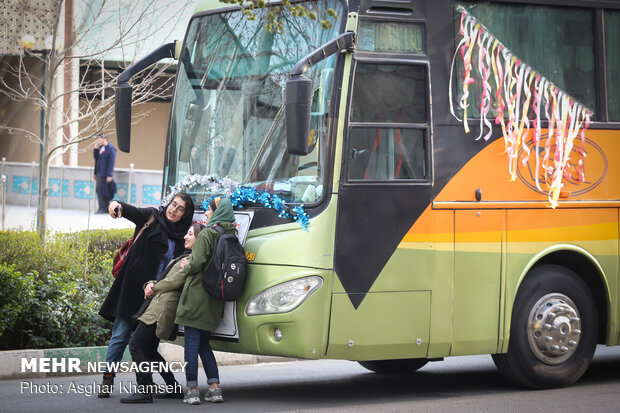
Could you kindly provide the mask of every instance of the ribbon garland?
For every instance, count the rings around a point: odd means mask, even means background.
[[[276,194],[272,194],[265,191],[259,191],[251,187],[241,186],[234,190],[231,194],[227,196],[230,200],[233,206],[242,208],[246,205],[259,204],[266,208],[271,208],[275,210],[280,218],[291,219],[300,224],[305,231],[309,231],[307,228],[309,224],[309,217],[306,213],[302,204],[291,207],[287,205],[285,200]],[[210,200],[216,197],[214,195],[202,203],[202,207],[205,211],[208,208]]]
[[[180,181],[170,188],[168,194],[164,200],[163,204],[166,205],[170,202],[175,194],[179,192],[185,192],[197,186],[202,186],[205,192],[215,192],[222,193],[226,196],[229,196],[240,185],[228,177],[218,178],[207,175],[192,174],[186,176]]]
[[[496,111],[495,124],[501,126],[505,144],[505,152],[508,157],[508,169],[511,181],[516,180],[518,155],[521,148],[525,153],[522,163],[526,166],[532,150],[526,145],[526,138],[532,129],[536,156],[535,175],[536,187],[542,191],[539,177],[540,169],[544,172],[550,206],[556,208],[564,180],[570,177],[570,155],[574,148],[574,142],[579,135],[581,145],[576,151],[580,158],[576,164],[576,174],[580,183],[584,183],[585,133],[590,124],[591,111],[571,97],[512,53],[464,8],[460,5],[457,10],[461,13],[459,34],[461,38],[457,46],[450,77],[451,85],[456,55],[460,54],[464,70],[459,108],[463,111],[463,125],[466,133],[470,132],[467,117],[468,100],[470,94],[469,87],[478,79],[481,89],[480,108],[480,133],[476,140],[483,138],[486,142],[492,135],[492,125],[488,118],[492,106],[491,95],[496,99],[493,105]],[[544,113],[548,124],[548,136],[544,145],[544,154],[542,162],[538,157],[541,147],[541,117]],[[450,95],[450,108],[452,115],[459,119],[455,114]],[[532,120],[527,116],[531,110],[534,116]],[[496,84],[491,84],[491,77]]]
[[[308,231],[309,217],[305,212],[303,204],[300,204],[293,207],[288,206],[283,198],[275,194],[271,194],[265,191],[258,191],[253,188],[239,185],[238,183],[227,177],[221,178],[217,178],[207,175],[202,175],[194,174],[185,176],[183,179],[171,187],[165,200],[164,205],[168,204],[176,193],[181,192],[187,192],[188,190],[197,186],[202,186],[204,192],[213,192],[218,193],[230,199],[233,206],[242,208],[244,205],[255,204],[260,204],[266,208],[272,208],[277,212],[279,217],[287,219],[292,219],[300,224],[304,230]],[[209,201],[216,197],[214,195],[202,203],[202,207],[205,211],[209,205]]]

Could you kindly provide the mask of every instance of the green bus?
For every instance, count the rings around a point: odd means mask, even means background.
[[[166,44],[126,70],[119,80],[116,95],[117,132],[120,150],[130,150],[131,76],[160,59],[178,59],[167,138],[162,195],[185,189],[198,205],[216,195],[228,195],[240,205],[237,212],[249,264],[248,282],[241,299],[229,304],[211,346],[221,351],[315,359],[354,359],[370,370],[386,373],[414,372],[429,362],[456,355],[491,354],[500,371],[514,383],[534,389],[573,385],[588,368],[597,344],[620,344],[618,272],[620,175],[620,3],[607,0],[476,1],[462,0],[330,0],[293,2],[331,20],[324,28],[313,19],[296,17],[280,2],[270,2],[250,19],[240,5],[204,0],[198,4],[182,43]],[[282,24],[269,31],[264,27],[275,18]]]

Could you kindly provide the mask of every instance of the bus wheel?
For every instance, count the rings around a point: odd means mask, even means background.
[[[387,360],[365,361],[358,361],[359,364],[365,368],[374,372],[384,374],[410,374],[421,368],[428,363],[428,359],[420,358],[418,359],[407,359]]]
[[[597,309],[592,295],[586,283],[571,270],[557,265],[543,265],[532,270],[519,290],[513,308],[508,353],[493,355],[493,359],[500,372],[511,382],[525,387],[537,389],[563,387],[575,383],[586,371],[592,359],[597,342],[598,330]]]

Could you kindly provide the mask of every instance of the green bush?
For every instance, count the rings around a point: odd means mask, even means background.
[[[0,349],[40,348],[103,345],[109,337],[110,323],[98,316],[98,311],[113,280],[111,273],[113,253],[133,234],[131,229],[117,230],[92,230],[73,233],[59,233],[49,234],[44,247],[37,234],[31,231],[14,231],[0,232]]]
[[[35,294],[34,287],[34,279],[32,274],[23,274],[16,270],[14,265],[9,265],[4,263],[0,263],[0,321],[0,337],[4,336],[4,332],[10,332],[12,326],[16,324],[22,315],[28,308],[31,301]]]

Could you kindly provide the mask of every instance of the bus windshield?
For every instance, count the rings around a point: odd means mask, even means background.
[[[250,20],[239,10],[230,12],[197,16],[190,23],[180,60],[168,134],[169,138],[164,183],[167,192],[190,175],[197,178],[183,188],[198,204],[224,190],[203,182],[217,182],[227,177],[237,185],[244,185],[277,194],[289,202],[311,203],[320,200],[323,188],[323,172],[327,153],[325,145],[335,57],[330,57],[308,70],[306,75],[313,80],[314,93],[310,137],[312,151],[306,156],[291,155],[287,152],[284,119],[284,94],[289,72],[298,61],[315,49],[336,36],[338,23],[326,30],[310,19],[291,16],[288,11],[280,10],[283,24],[278,32],[270,32],[264,28],[269,21],[268,9],[256,10],[256,19]],[[343,6],[336,0],[309,2],[304,6],[317,9],[317,14],[322,15],[327,8],[332,8],[341,16]]]

